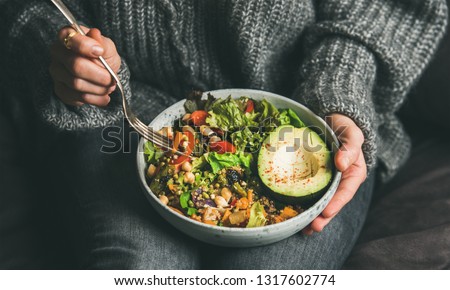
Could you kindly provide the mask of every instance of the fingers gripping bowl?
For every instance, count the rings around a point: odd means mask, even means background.
[[[298,232],[305,227],[320,214],[334,194],[340,181],[341,173],[331,168],[328,185],[318,192],[309,192],[299,183],[291,183],[286,190],[285,199],[281,199],[271,189],[280,192],[283,188],[272,186],[265,176],[271,171],[270,162],[263,164],[266,159],[274,158],[267,143],[265,149],[267,158],[262,157],[262,152],[255,152],[258,169],[253,169],[253,173],[244,173],[250,175],[260,175],[265,193],[255,196],[254,206],[246,210],[249,217],[257,207],[263,208],[265,196],[272,200],[283,205],[269,214],[263,210],[265,223],[255,227],[255,222],[247,220],[242,224],[225,224],[221,222],[226,209],[221,209],[221,214],[216,222],[201,222],[201,213],[205,214],[203,209],[195,208],[191,199],[189,203],[193,207],[187,206],[190,216],[167,206],[167,200],[161,199],[149,180],[148,173],[149,169],[148,158],[143,149],[147,140],[141,139],[138,146],[137,165],[139,179],[148,199],[154,208],[171,224],[188,235],[202,241],[213,244],[230,247],[249,247],[270,244],[286,238]],[[331,129],[324,121],[304,106],[290,99],[274,94],[262,91],[241,89],[227,89],[208,92],[218,99],[225,100],[230,96],[234,99],[238,99],[244,96],[251,100],[258,102],[266,101],[279,109],[289,109],[293,111],[309,129],[303,128],[299,129],[293,128],[293,135],[300,134],[305,130],[311,129],[313,133],[307,136],[314,145],[314,137],[310,139],[312,135],[325,140],[327,148],[337,148],[338,141]],[[186,115],[185,99],[173,105],[164,111],[151,122],[150,126],[156,129],[173,126],[175,121]],[[297,200],[292,192],[291,187],[299,188],[300,195],[314,198],[301,198],[301,206],[297,205]],[[318,164],[308,165],[309,175],[312,171],[317,172],[323,167]],[[286,219],[278,220],[279,216],[283,216],[283,210],[296,213]],[[222,144],[217,151],[214,147],[207,149],[212,154],[222,153],[220,148],[228,148]],[[289,126],[279,126],[275,130],[290,129]],[[220,171],[226,173],[227,168],[219,168],[216,173],[220,175]],[[332,163],[334,151],[331,151],[328,162]],[[215,186],[220,189],[224,184],[211,184],[211,189]],[[264,141],[270,143],[271,137],[267,134]],[[247,194],[253,190],[248,184]],[[234,205],[231,212],[238,212]],[[202,98],[206,99],[208,93],[204,93]],[[307,154],[301,154],[300,158],[305,158]],[[326,174],[322,174],[322,179],[327,178]],[[231,203],[234,197],[226,200]],[[283,159],[279,164],[283,166]],[[229,184],[224,187],[233,186]],[[306,166],[301,165],[300,169]],[[249,224],[254,224],[250,228]]]

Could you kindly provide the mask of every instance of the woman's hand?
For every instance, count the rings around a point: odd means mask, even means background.
[[[327,206],[319,216],[307,227],[302,232],[310,236],[313,232],[320,232],[353,197],[361,184],[366,179],[367,173],[366,164],[361,147],[364,141],[364,137],[362,132],[352,119],[344,115],[338,114],[333,114],[327,117],[327,121],[340,140],[342,145],[335,156],[335,164],[337,169],[342,172],[342,178],[338,188],[335,194]]]
[[[80,106],[84,104],[90,104],[98,106],[105,106],[109,103],[110,99],[109,95],[115,90],[115,84],[111,76],[98,59],[101,55],[116,73],[120,69],[121,59],[117,52],[115,45],[109,38],[103,37],[98,29],[90,29],[82,27],[87,35],[84,36],[78,33],[72,34],[75,30],[70,27],[63,27],[58,34],[58,40],[51,46],[51,57],[52,61],[49,70],[54,82],[54,90],[57,96],[66,104],[74,106]]]

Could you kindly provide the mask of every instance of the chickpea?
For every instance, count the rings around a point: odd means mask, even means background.
[[[165,205],[167,205],[169,201],[169,200],[165,195],[161,195],[159,198],[161,202]]]
[[[156,171],[156,166],[155,166],[152,164],[150,164],[147,171],[147,176],[151,178],[152,177],[155,175]]]
[[[184,182],[189,184],[193,184],[195,181],[195,177],[193,173],[191,172],[186,172],[184,176]]]
[[[232,196],[232,192],[226,187],[222,188],[221,192],[221,196],[225,199],[226,202],[229,202]]]
[[[187,161],[183,163],[181,169],[186,172],[190,172],[192,169],[192,164],[189,162]]]

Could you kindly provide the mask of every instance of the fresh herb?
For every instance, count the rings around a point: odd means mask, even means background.
[[[164,151],[161,149],[155,146],[151,141],[147,141],[144,145],[144,153],[147,158],[147,162],[151,164],[155,163],[164,155]]]
[[[263,139],[263,135],[259,132],[259,129],[257,132],[253,132],[247,127],[242,130],[238,131],[237,131],[231,134],[231,139],[233,143],[236,147],[238,152],[243,152],[247,150],[248,152],[252,152],[253,153],[258,151],[261,143]]]
[[[202,154],[202,156],[197,158],[192,161],[192,171],[200,171],[207,163],[205,158]]]

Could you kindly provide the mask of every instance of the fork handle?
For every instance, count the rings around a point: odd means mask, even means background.
[[[70,23],[75,30],[82,35],[86,35],[80,26],[71,12],[64,3],[60,0],[51,0],[53,3],[60,11]]]

